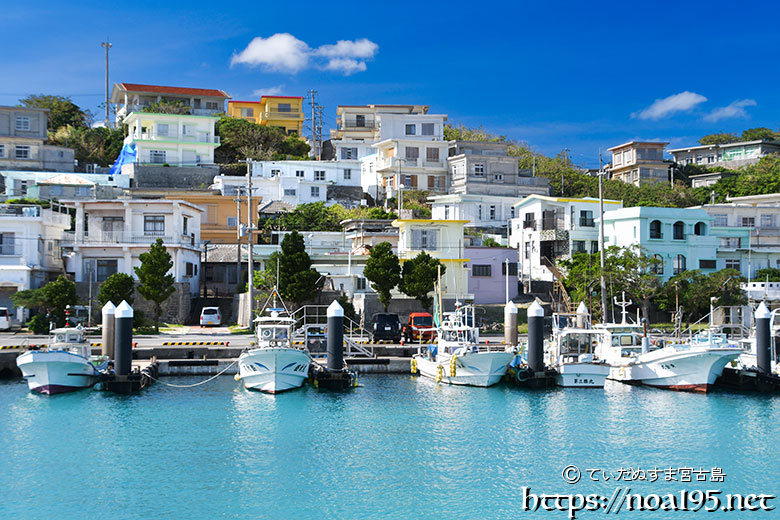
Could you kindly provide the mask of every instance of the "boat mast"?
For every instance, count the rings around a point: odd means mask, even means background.
[[[617,300],[617,297],[613,297],[614,299],[614,303],[623,309],[621,310],[622,320],[621,324],[628,324],[627,317],[626,319],[627,313],[627,307],[631,305],[633,301],[625,301],[625,293],[623,290],[622,295],[622,300],[620,301]]]

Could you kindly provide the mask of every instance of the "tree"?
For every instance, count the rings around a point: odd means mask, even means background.
[[[438,259],[433,258],[423,251],[414,258],[403,262],[401,281],[399,288],[403,293],[420,301],[424,308],[430,310],[432,306],[433,299],[430,295],[434,288],[434,284],[438,277],[438,267],[441,266],[441,273],[444,274],[445,270],[445,266],[440,263]]]
[[[721,133],[717,133],[706,135],[699,139],[699,144],[704,145],[721,144],[725,144],[737,142],[741,139],[736,135],[737,134],[720,132]]]
[[[38,95],[30,95],[20,101],[22,105],[28,108],[39,108],[48,109],[48,128],[51,132],[55,132],[60,128],[69,125],[75,127],[84,128],[88,128],[88,114],[82,110],[71,101],[70,97],[40,94]]]
[[[774,131],[769,128],[763,127],[758,127],[756,128],[748,129],[742,132],[741,140],[744,141],[767,140],[771,141],[775,141],[780,138],[780,134]]]
[[[294,135],[290,135],[279,144],[277,153],[275,154],[275,158],[279,160],[283,160],[289,157],[295,159],[307,159],[311,148],[307,142],[293,134]]]
[[[123,300],[132,305],[134,301],[135,282],[131,275],[123,273],[115,273],[110,276],[101,284],[97,297],[99,303],[101,308],[110,301],[115,305],[119,305]]]
[[[671,312],[675,312],[675,301],[679,302],[687,321],[699,318],[709,312],[711,298],[717,298],[717,306],[724,306],[742,305],[747,301],[739,286],[746,280],[737,269],[724,269],[707,275],[697,270],[686,271],[678,275],[673,276],[664,286],[659,296],[658,301],[660,307]]]
[[[753,276],[753,279],[760,282],[780,282],[780,269],[774,268],[765,268],[757,270]]]
[[[60,128],[53,133],[51,138],[54,143],[74,149],[75,158],[81,166],[89,164],[97,164],[104,167],[111,166],[119,155],[124,142],[124,131],[123,127],[113,128],[100,127],[96,128],[85,128],[69,125]]]
[[[313,297],[322,285],[321,275],[315,269],[311,268],[311,260],[305,249],[304,238],[295,231],[285,236],[281,243],[281,253],[279,257],[279,292],[282,297],[299,305]]]
[[[153,303],[155,311],[155,331],[159,333],[159,321],[161,313],[161,304],[175,292],[174,279],[173,274],[168,274],[173,266],[170,254],[164,245],[162,239],[158,238],[155,243],[151,245],[149,251],[139,255],[141,266],[133,268],[139,281],[138,291],[144,299]]]
[[[10,297],[16,306],[24,307],[40,311],[28,325],[35,333],[45,333],[48,329],[48,325],[51,320],[58,327],[63,327],[66,323],[65,307],[77,304],[75,283],[61,275],[56,280],[40,288],[20,291]]]
[[[391,290],[397,286],[401,280],[401,269],[398,257],[392,252],[392,245],[388,242],[381,242],[372,248],[363,271],[363,276],[371,282],[371,288],[378,293],[379,300],[383,304],[385,313],[391,300]]]
[[[167,101],[163,100],[158,102],[153,102],[142,109],[142,112],[153,113],[187,115],[191,115],[191,107],[186,105],[181,100]]]
[[[286,137],[283,131],[278,128],[259,125],[247,120],[225,116],[216,123],[216,132],[220,137],[220,145],[215,151],[215,163],[236,163],[248,158],[258,160],[270,160],[279,149]]]

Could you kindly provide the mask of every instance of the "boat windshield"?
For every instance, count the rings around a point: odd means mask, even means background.
[[[278,326],[276,327],[264,327],[260,328],[259,335],[261,339],[268,340],[274,339],[277,340],[287,340],[289,332],[287,326]]]
[[[60,343],[80,343],[84,342],[84,338],[82,334],[77,332],[70,333],[63,332],[55,334],[55,342]]]
[[[635,334],[629,333],[617,334],[613,333],[611,340],[612,347],[620,347],[641,346],[641,338]]]
[[[593,353],[598,341],[596,334],[581,333],[571,333],[561,337],[561,354],[576,354]]]
[[[442,330],[440,336],[443,341],[452,342],[468,342],[472,343],[475,342],[474,331],[469,329],[462,330]]]

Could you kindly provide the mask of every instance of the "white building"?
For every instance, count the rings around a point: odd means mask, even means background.
[[[136,144],[137,152],[136,163],[141,164],[180,166],[194,166],[214,163],[214,149],[220,145],[220,137],[214,135],[217,117],[205,116],[133,112],[126,117],[125,122],[128,127],[128,135],[123,142]]]
[[[75,209],[75,231],[67,232],[64,246],[71,251],[67,263],[67,271],[73,273],[76,282],[101,282],[112,274],[119,272],[135,276],[134,268],[140,266],[140,254],[148,251],[151,244],[161,237],[172,258],[173,263],[172,272],[175,282],[188,285],[190,294],[198,294],[200,263],[200,224],[202,211],[200,207],[185,201],[160,199],[70,201],[65,204]]]
[[[599,213],[599,200],[594,198],[577,199],[531,195],[515,204],[516,217],[510,221],[510,229],[509,246],[519,249],[519,267],[521,280],[535,280],[554,281],[554,275],[550,268],[559,258],[570,258],[574,252],[586,252],[593,253],[598,251],[598,233],[597,220]],[[622,208],[622,201],[604,200],[604,211]]]
[[[710,167],[720,166],[727,168],[735,168],[756,163],[763,157],[772,154],[780,153],[780,143],[766,140],[756,140],[722,144],[702,145],[668,150],[673,156],[675,162],[681,165],[695,164]]]
[[[322,202],[329,204],[339,203],[346,206],[360,205],[363,195],[360,176],[360,163],[356,161],[310,161],[256,161],[252,163],[253,196],[262,197],[263,202],[280,201],[294,205],[305,203]],[[238,188],[246,188],[246,178],[238,176],[220,176],[215,177],[213,187],[225,195],[235,195]]]
[[[510,219],[515,218],[515,205],[518,201],[518,197],[458,193],[428,197],[432,204],[432,218],[439,220],[467,220],[466,228],[479,228],[484,229],[488,232],[494,232],[505,235]]]
[[[190,108],[191,115],[210,116],[225,113],[225,101],[231,98],[225,91],[215,89],[176,87],[127,83],[115,83],[112,90],[110,102],[116,105],[116,122],[120,123],[129,113],[141,111],[152,103],[169,102],[180,102],[185,106]]]
[[[36,205],[5,205],[0,205],[0,306],[14,309],[10,296],[21,290],[31,289],[40,287],[64,272],[61,250],[61,243],[64,233],[70,226],[70,214],[60,212],[55,204],[52,209],[46,209]],[[20,308],[14,317],[20,321],[24,321],[25,317]]]

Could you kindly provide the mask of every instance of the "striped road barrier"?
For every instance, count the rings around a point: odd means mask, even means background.
[[[229,342],[215,341],[211,341],[191,342],[184,341],[180,342],[163,342],[162,345],[165,346],[205,346],[212,345],[225,346],[229,346]]]

